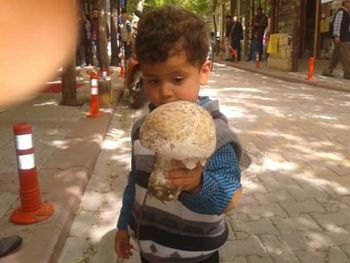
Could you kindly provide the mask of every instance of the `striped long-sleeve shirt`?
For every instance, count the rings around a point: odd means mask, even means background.
[[[201,189],[195,194],[182,192],[180,199],[184,206],[196,213],[216,215],[221,214],[229,202],[234,192],[241,188],[240,176],[239,159],[232,144],[226,144],[221,147],[211,156],[203,170],[203,183]],[[135,164],[132,160],[132,169],[129,175],[128,182],[123,195],[123,204],[117,225],[118,229],[126,230],[131,217],[131,208],[134,201],[136,178]],[[199,101],[200,106],[204,106],[210,102],[209,98],[204,98]]]

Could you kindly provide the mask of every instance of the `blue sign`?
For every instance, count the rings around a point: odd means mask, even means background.
[[[119,0],[120,6],[121,8],[125,8],[125,0]]]

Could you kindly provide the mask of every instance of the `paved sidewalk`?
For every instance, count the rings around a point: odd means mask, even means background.
[[[227,116],[231,127],[238,133],[244,146],[253,160],[253,164],[247,169],[242,178],[244,190],[239,206],[227,216],[231,231],[229,239],[220,252],[221,263],[350,263],[350,158],[348,140],[350,126],[349,105],[350,93],[321,89],[315,89],[311,86],[288,82],[216,64],[208,84],[200,93],[220,100],[221,109]],[[116,257],[113,247],[117,221],[122,199],[122,192],[127,180],[130,150],[130,130],[133,120],[142,114],[142,110],[136,112],[129,109],[126,101],[122,100],[114,115],[93,174],[78,210],[59,263],[140,263],[137,252],[130,260],[122,260]]]
[[[342,78],[342,70],[341,65],[337,67],[334,71],[335,77],[326,77],[321,75],[322,71],[327,65],[328,61],[315,60],[314,72],[312,80],[307,80],[308,68],[308,62],[305,60],[299,60],[299,72],[285,72],[280,70],[272,69],[267,66],[266,61],[262,61],[260,64],[260,68],[256,68],[256,64],[252,62],[248,62],[244,61],[237,63],[219,60],[218,62],[241,69],[257,73],[264,75],[281,79],[287,81],[301,83],[311,85],[317,87],[329,89],[334,90],[350,92],[350,80],[346,80]]]
[[[288,83],[268,77],[217,64],[210,79],[210,85],[203,89],[204,94],[220,99],[222,108],[232,126],[239,134],[254,163],[243,176],[244,194],[239,207],[228,218],[232,229],[229,240],[221,252],[222,263],[268,263],[277,262],[318,263],[323,262],[350,263],[350,160],[348,144],[349,124],[349,93],[314,88],[296,83]],[[85,103],[82,107],[58,107],[59,94],[40,94],[30,102],[0,112],[0,235],[17,233],[24,237],[23,248],[14,255],[0,259],[0,263],[85,263],[124,262],[115,257],[113,250],[114,231],[129,164],[131,122],[143,112],[130,110],[125,100],[114,111],[115,103],[101,118],[90,120],[85,117],[90,90],[87,86],[78,89],[80,100]],[[22,120],[33,123],[34,143],[43,199],[55,204],[55,213],[50,219],[33,225],[21,226],[8,222],[9,214],[18,206],[18,177],[12,136],[12,124]],[[116,94],[120,86],[120,80],[115,79]],[[139,262],[135,256],[129,263]],[[334,83],[327,82],[330,90]]]
[[[120,80],[117,72],[112,74],[114,99],[111,107],[100,109],[103,113],[102,117],[93,119],[87,118],[85,114],[89,111],[90,93],[89,77],[86,70],[82,70],[81,75],[78,79],[81,86],[77,89],[78,95],[78,100],[81,106],[73,107],[58,105],[62,94],[42,92],[28,102],[5,109],[0,112],[0,212],[0,236],[14,234],[20,234],[23,238],[23,245],[20,251],[13,255],[0,259],[0,263],[15,262],[23,263],[56,262],[60,254],[82,195],[96,162],[106,130],[109,125],[115,107],[122,93]],[[27,122],[32,124],[36,166],[42,195],[42,201],[48,201],[54,205],[55,212],[49,219],[32,225],[16,225],[8,221],[10,214],[20,205],[19,196],[19,186],[15,150],[12,128],[17,122]]]

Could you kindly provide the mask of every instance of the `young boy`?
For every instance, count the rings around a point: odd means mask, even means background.
[[[209,35],[206,29],[206,24],[195,15],[185,10],[168,6],[149,12],[140,21],[135,45],[136,53],[144,79],[144,83],[151,110],[163,104],[179,100],[183,100],[197,103],[207,109],[211,114],[215,122],[217,134],[217,143],[215,152],[209,159],[205,167],[198,166],[192,170],[184,169],[172,170],[166,175],[172,186],[177,187],[181,186],[183,190],[178,200],[164,204],[156,198],[146,198],[148,178],[153,169],[154,153],[142,147],[139,141],[139,130],[144,118],[137,121],[134,125],[132,131],[132,167],[123,196],[123,204],[118,222],[118,229],[115,240],[115,250],[121,258],[130,258],[132,246],[129,242],[129,230],[139,247],[142,262],[162,263],[201,262],[219,262],[218,250],[225,242],[228,236],[228,229],[224,217],[224,212],[233,207],[241,193],[239,160],[241,153],[241,147],[237,137],[228,127],[226,118],[219,110],[217,101],[213,101],[206,97],[198,97],[200,85],[206,85],[212,63],[207,59],[209,40]]]

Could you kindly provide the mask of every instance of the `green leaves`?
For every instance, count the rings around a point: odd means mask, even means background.
[[[146,0],[144,4],[144,11],[146,11],[153,8],[158,7],[165,5],[174,5],[181,6],[203,17],[211,16],[216,4],[217,4],[217,0]],[[137,4],[140,0],[128,0],[128,7],[129,13],[132,13],[136,8]]]

